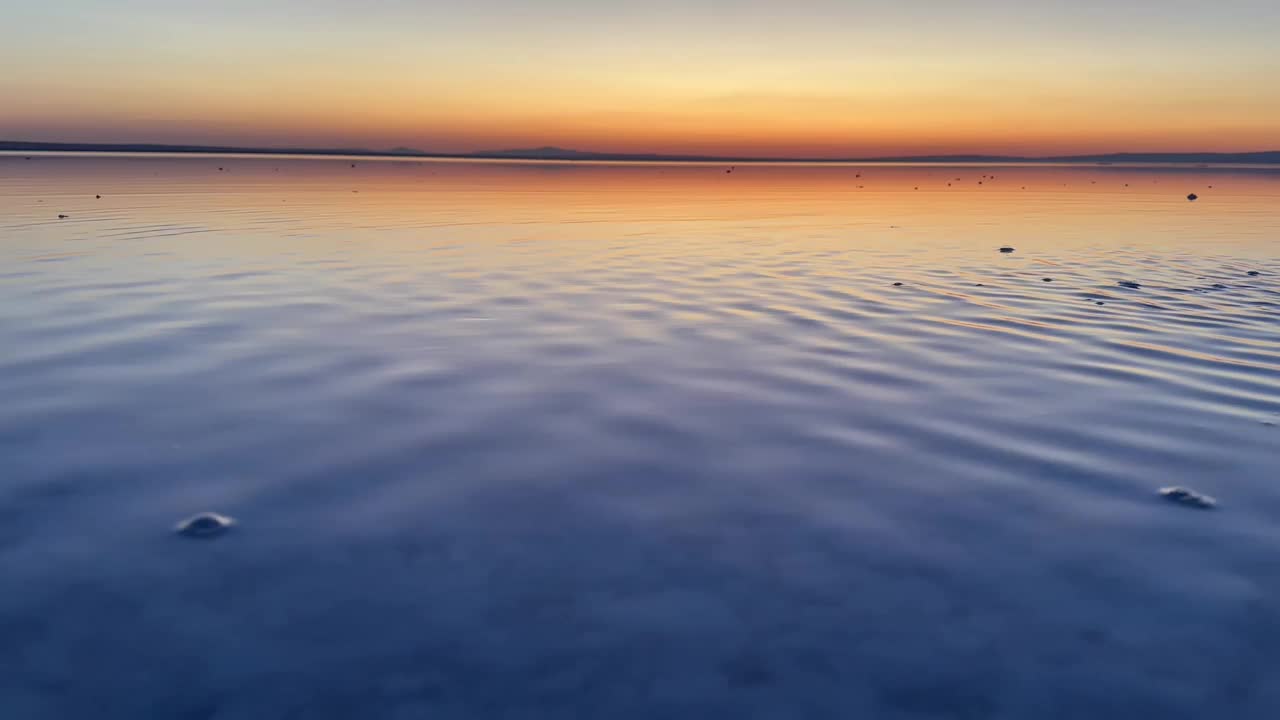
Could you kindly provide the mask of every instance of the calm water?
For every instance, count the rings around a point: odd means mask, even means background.
[[[0,718],[812,718],[1276,718],[1280,702],[1280,171],[1099,168],[634,166],[249,158],[0,158]],[[235,530],[210,542],[175,537],[173,523],[202,509],[237,517]],[[1216,511],[1181,508],[1155,495],[1163,485],[1186,485],[1219,498]]]

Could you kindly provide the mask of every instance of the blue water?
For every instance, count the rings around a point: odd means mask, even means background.
[[[492,718],[1277,718],[1280,700],[1280,173],[1247,169],[751,167],[388,162],[273,158],[93,158],[0,156],[0,719]],[[206,509],[237,518],[231,532],[209,541],[175,536],[174,523]],[[1218,498],[1217,510],[1181,508],[1156,494],[1165,485],[1183,485]]]

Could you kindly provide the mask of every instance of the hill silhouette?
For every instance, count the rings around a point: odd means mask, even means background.
[[[838,158],[733,156],[684,154],[595,152],[549,146],[518,149],[484,150],[462,153],[431,152],[405,147],[382,150],[358,148],[287,148],[166,144],[75,143],[19,141],[0,141],[0,151],[17,152],[69,152],[211,154],[330,155],[334,156],[502,159],[521,160],[563,160],[697,162],[806,162],[819,163],[868,162],[1043,163],[1095,163],[1254,164],[1263,165],[1280,164],[1280,150],[1230,153],[1211,152],[1119,153],[1046,156],[1025,156],[970,154],[943,154],[904,156],[854,156]]]

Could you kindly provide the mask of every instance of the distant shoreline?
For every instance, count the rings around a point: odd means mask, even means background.
[[[967,154],[876,157],[821,158],[804,157],[784,158],[769,157],[653,154],[602,153],[547,147],[540,148],[448,153],[400,149],[386,151],[344,148],[276,148],[192,145],[0,141],[0,152],[11,153],[33,152],[224,155],[279,155],[390,158],[621,162],[646,162],[818,164],[879,163],[954,163],[1095,164],[1227,164],[1280,165],[1280,150],[1237,153],[1121,153],[1035,157]]]

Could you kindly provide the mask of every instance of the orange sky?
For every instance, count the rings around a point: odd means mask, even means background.
[[[234,0],[201,10],[146,0],[81,0],[16,10],[23,28],[0,46],[0,64],[21,70],[0,76],[0,96],[17,99],[0,109],[0,139],[363,147],[452,151],[554,145],[587,150],[785,156],[851,156],[947,152],[1055,153],[1162,150],[1255,150],[1280,148],[1280,10],[1280,3],[1239,0],[1217,3],[1082,0],[1075,5],[984,0],[965,5],[917,0],[899,4],[813,1],[788,10],[775,3],[657,2],[644,13],[620,4],[550,0],[534,10],[512,0],[479,0],[466,8],[405,0],[280,2],[267,9]]]

